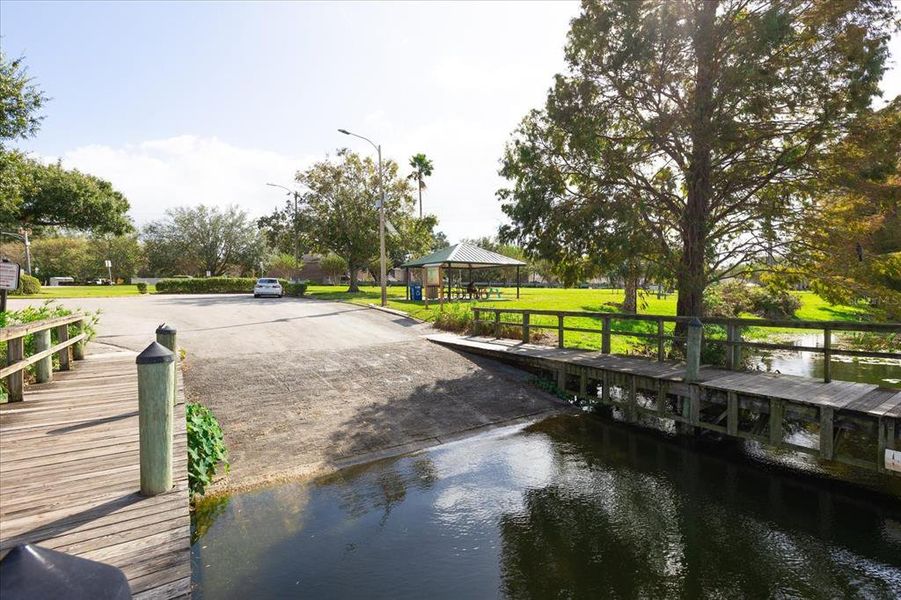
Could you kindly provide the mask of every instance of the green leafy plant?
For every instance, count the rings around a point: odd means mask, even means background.
[[[291,282],[287,283],[283,283],[283,289],[285,294],[289,296],[299,297],[304,295],[306,291],[308,284],[307,282]]]
[[[198,278],[185,278],[175,277],[161,280],[156,284],[156,292],[161,293],[191,294],[200,293],[251,293],[256,282],[256,278],[242,277],[220,277]]]
[[[140,282],[136,284],[137,289],[140,294],[147,294],[148,290],[147,285],[145,282]]]
[[[226,473],[229,469],[228,452],[224,442],[224,436],[218,421],[209,409],[199,404],[189,403],[186,408],[188,451],[188,469],[189,487],[192,497],[196,494],[202,495],[211,483],[219,465],[223,465]]]
[[[10,295],[35,295],[40,293],[41,289],[40,281],[35,277],[22,273],[20,277],[19,287],[15,290],[10,291]]]

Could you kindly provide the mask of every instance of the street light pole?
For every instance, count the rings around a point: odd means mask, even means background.
[[[365,137],[348,131],[344,129],[337,129],[340,133],[362,139],[368,142],[377,150],[378,158],[378,169],[379,191],[380,198],[379,203],[379,234],[380,256],[380,276],[381,298],[381,307],[387,307],[387,266],[385,236],[385,195],[382,165],[382,154],[380,145]]]
[[[30,276],[32,273],[31,266],[30,243],[28,236],[30,230],[21,227],[17,233],[9,232],[0,232],[0,235],[4,235],[16,238],[20,240],[24,243],[26,266],[26,273]]]
[[[286,190],[290,196],[293,194],[294,200],[294,253],[294,261],[295,281],[299,278],[299,236],[297,228],[298,228],[298,216],[299,192],[278,184],[270,183],[266,183],[267,186],[277,187]]]

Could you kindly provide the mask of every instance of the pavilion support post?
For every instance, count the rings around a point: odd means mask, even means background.
[[[516,296],[518,300],[520,297],[520,266],[516,266]]]

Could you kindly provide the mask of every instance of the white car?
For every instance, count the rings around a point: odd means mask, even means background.
[[[261,278],[257,280],[253,291],[255,299],[263,296],[275,296],[281,298],[283,294],[283,288],[277,279],[273,278]]]

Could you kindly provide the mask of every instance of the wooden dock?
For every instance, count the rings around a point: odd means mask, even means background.
[[[583,350],[551,347],[492,337],[441,334],[429,336],[430,340],[448,347],[509,362],[553,377],[559,390],[619,409],[627,421],[638,423],[644,417],[673,421],[685,430],[704,429],[735,437],[752,440],[774,447],[795,450],[859,467],[891,472],[896,475],[897,450],[901,450],[901,392],[869,384],[838,381],[826,382],[810,378],[752,371],[744,372],[702,366],[697,382],[685,383],[685,367],[682,363],[616,355]],[[817,443],[805,444],[788,435],[790,424],[800,425],[815,433]],[[856,453],[850,451],[850,445],[842,443],[843,436],[867,437],[863,444],[856,440]],[[858,449],[862,445],[866,447],[862,455]]]
[[[53,373],[54,382],[29,386],[24,401],[0,405],[0,555],[19,543],[31,543],[117,566],[124,571],[136,599],[179,598],[191,594],[190,534],[184,397],[180,374],[174,417],[174,490],[151,498],[140,495],[138,433],[137,375],[134,352],[99,350],[95,349],[69,371]]]

